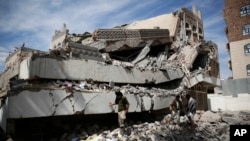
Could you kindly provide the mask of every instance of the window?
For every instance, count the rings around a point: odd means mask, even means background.
[[[192,30],[196,32],[197,29],[195,25],[193,25],[192,28]]]
[[[200,34],[202,34],[202,30],[199,26],[198,30]]]
[[[189,28],[189,23],[186,23],[185,26],[185,28]]]
[[[245,55],[250,55],[250,43],[249,43],[244,46]]]
[[[250,15],[250,5],[246,5],[246,6],[241,7],[240,11],[240,15],[243,16]]]
[[[249,63],[246,67],[247,71],[247,75],[250,76],[250,65]]]
[[[250,35],[250,24],[246,24],[248,25],[243,26],[242,31],[244,36],[245,35]]]
[[[57,46],[57,47],[61,47],[61,43],[59,42]]]

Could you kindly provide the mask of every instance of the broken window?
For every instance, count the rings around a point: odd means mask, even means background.
[[[193,25],[192,28],[192,30],[196,32],[197,29],[195,25]]]
[[[199,54],[195,60],[193,64],[193,66],[191,70],[191,71],[200,70],[198,69],[203,69],[210,63],[209,60],[210,62],[208,54],[204,54],[206,53],[202,54]]]
[[[185,28],[189,28],[189,23],[186,23],[185,26]]]
[[[113,59],[121,61],[131,62],[132,61],[139,55],[143,48],[141,47],[137,47],[139,48],[131,48],[128,50],[117,51],[109,52],[110,58]],[[148,52],[147,56],[153,57],[157,57],[161,52],[164,52],[166,44],[161,44],[159,45],[155,45],[150,47],[150,51]]]
[[[198,39],[203,40],[203,37],[201,36],[198,37],[200,38]]]
[[[199,34],[202,34],[202,30],[199,26],[198,32],[199,30]]]
[[[61,47],[61,43],[58,43],[57,47]]]
[[[186,31],[186,38],[189,39],[190,39],[191,35],[191,31]]]
[[[243,35],[250,35],[250,24],[246,24],[248,25],[244,25],[242,29]]]
[[[250,76],[250,65],[249,63],[246,67],[247,71],[247,76]]]
[[[129,62],[135,59],[138,54],[139,54],[142,49],[141,47],[139,48],[132,48],[128,50],[119,51],[118,49],[118,51],[114,51],[109,53],[110,57],[111,58],[117,60],[123,61],[127,61]]]
[[[250,15],[250,5],[246,5],[246,6],[241,7],[240,11],[240,15],[243,16]]]
[[[244,46],[245,55],[250,55],[250,43],[249,43]]]

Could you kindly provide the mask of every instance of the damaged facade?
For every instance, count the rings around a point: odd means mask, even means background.
[[[19,48],[14,54],[6,59],[6,64],[5,71],[0,75],[1,115],[1,126],[4,131],[9,132],[13,132],[12,123],[8,119],[44,117],[80,114],[102,114],[117,111],[117,107],[113,108],[107,105],[110,101],[114,101],[115,97],[114,90],[119,89],[126,95],[130,103],[129,112],[155,111],[168,108],[175,95],[180,94],[191,93],[197,100],[200,109],[206,109],[206,94],[216,86],[220,85],[219,75],[218,54],[217,46],[211,41],[205,41],[201,13],[193,6],[193,11],[183,8],[178,11],[144,20],[108,29],[97,29],[92,33],[70,34],[64,23],[62,31],[56,31],[52,39],[50,50],[45,52],[24,47]]]

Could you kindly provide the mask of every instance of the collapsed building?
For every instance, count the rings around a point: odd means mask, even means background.
[[[117,107],[112,108],[107,104],[115,99],[114,91],[118,89],[127,97],[130,103],[129,112],[155,111],[168,108],[175,95],[180,94],[190,93],[198,100],[198,109],[206,109],[207,91],[213,91],[214,86],[220,86],[219,74],[218,51],[216,44],[211,41],[205,41],[201,13],[193,6],[193,11],[183,8],[178,11],[108,29],[97,29],[92,33],[86,32],[82,34],[71,34],[64,23],[62,30],[56,30],[51,42],[51,46],[48,52],[33,49],[22,46],[6,59],[5,66],[5,70],[0,76],[0,94],[1,102],[0,106],[1,120],[1,128],[7,132],[15,132],[15,119],[58,116],[81,114],[85,115],[110,113],[117,111]]]

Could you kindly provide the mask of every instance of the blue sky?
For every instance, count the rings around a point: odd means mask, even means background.
[[[24,41],[26,47],[28,47],[45,51],[48,51],[52,35],[56,29],[61,29],[63,23],[66,23],[70,33],[84,33],[85,31],[92,32],[97,28],[110,28],[115,26],[133,22],[134,21],[146,19],[155,16],[172,12],[178,10],[182,7],[185,7],[191,10],[193,5],[196,5],[198,10],[202,11],[203,20],[206,40],[211,40],[217,44],[219,49],[220,74],[222,79],[226,79],[231,75],[231,71],[228,69],[227,64],[229,57],[225,47],[227,40],[224,32],[225,24],[223,17],[222,11],[224,7],[224,0],[146,0],[0,0],[0,72],[4,71],[4,62],[9,52],[13,51],[15,47],[20,47]]]

